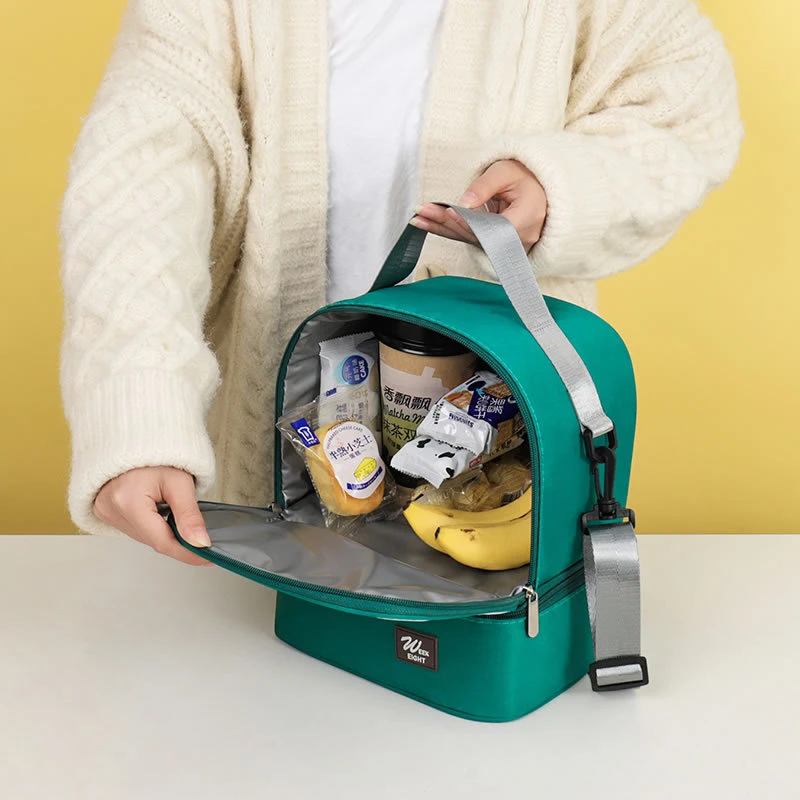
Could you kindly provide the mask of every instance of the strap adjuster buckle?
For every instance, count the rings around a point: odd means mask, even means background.
[[[639,655],[606,658],[593,662],[589,668],[589,674],[592,690],[596,692],[613,691],[640,687],[649,684],[649,675],[646,657]]]

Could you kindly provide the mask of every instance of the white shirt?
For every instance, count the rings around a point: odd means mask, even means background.
[[[329,0],[329,31],[330,55],[328,144],[329,152],[328,302],[360,295],[367,291],[385,259],[413,212],[417,187],[417,166],[420,130],[439,25],[445,0]]]

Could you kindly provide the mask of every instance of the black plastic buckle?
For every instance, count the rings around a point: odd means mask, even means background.
[[[649,675],[647,661],[644,656],[622,656],[603,659],[593,662],[589,668],[589,674],[592,690],[596,692],[614,691],[644,686],[649,683]],[[640,666],[642,678],[631,681],[622,681],[598,683],[598,671],[608,668],[621,666]]]
[[[583,430],[582,435],[585,445],[587,456],[590,462],[590,470],[593,478],[597,502],[592,511],[588,512],[582,516],[582,526],[584,533],[588,533],[589,523],[593,521],[611,521],[623,517],[627,517],[635,528],[635,517],[632,510],[623,508],[614,497],[614,490],[616,471],[616,458],[617,436],[614,428],[607,435],[607,444],[596,446],[592,432],[588,428]],[[599,466],[604,466],[602,486],[601,484]]]
[[[614,506],[609,516],[597,505],[590,511],[583,514],[581,518],[581,525],[583,533],[586,535],[590,534],[591,523],[595,522],[610,523],[616,520],[627,520],[635,530],[636,524],[636,519],[634,510],[629,508],[623,508],[618,502],[614,501]]]
[[[590,429],[584,428],[582,432],[582,436],[584,441],[588,458],[590,462],[598,464],[604,461],[603,457],[599,455],[599,451],[604,448],[610,449],[612,451],[616,450],[618,442],[615,428],[612,428],[607,435],[607,444],[596,449],[594,442],[594,437]]]

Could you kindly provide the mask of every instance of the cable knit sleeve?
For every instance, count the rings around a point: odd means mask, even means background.
[[[530,137],[510,135],[484,149],[481,171],[494,161],[507,158],[524,162],[545,187],[548,197],[548,215],[541,240],[532,250],[531,261],[538,275],[580,280],[602,278],[641,263],[667,242],[690,212],[699,206],[709,191],[727,179],[737,159],[742,133],[733,67],[719,34],[691,0],[582,0],[574,68],[564,131]]]
[[[93,498],[108,480],[135,467],[171,465],[193,473],[201,491],[214,483],[214,458],[204,419],[219,380],[217,363],[204,338],[203,319],[220,281],[212,278],[212,262],[230,262],[239,246],[248,169],[237,100],[238,67],[232,42],[230,14],[226,0],[131,0],[112,58],[84,125],[72,158],[60,226],[65,318],[61,355],[61,391],[74,445],[68,505],[75,524],[90,532],[111,532],[92,513]]]

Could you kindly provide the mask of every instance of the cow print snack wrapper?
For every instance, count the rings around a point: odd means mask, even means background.
[[[394,456],[391,461],[392,468],[409,476],[423,479],[437,488],[446,480],[462,473],[467,469],[474,457],[468,450],[435,440],[429,437],[419,437],[401,448]]]

